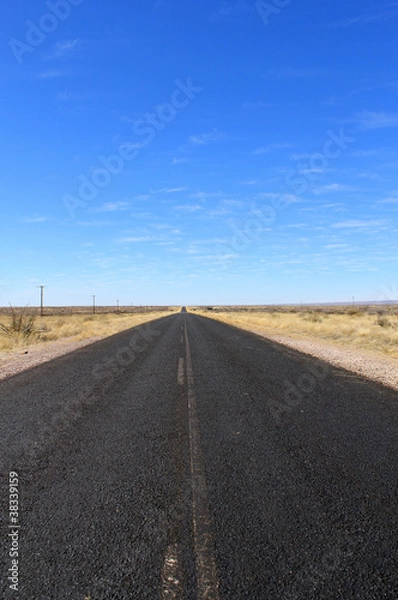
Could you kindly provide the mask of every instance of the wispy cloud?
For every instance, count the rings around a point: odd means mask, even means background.
[[[386,226],[386,221],[378,220],[361,220],[351,219],[353,220],[348,220],[336,223],[332,225],[333,228],[340,229],[355,229],[359,230],[370,229],[379,229]]]
[[[172,163],[173,165],[177,164],[186,163],[190,161],[191,160],[185,157],[174,157]]]
[[[357,188],[344,184],[336,183],[331,184],[317,187],[313,189],[314,193],[318,195],[337,192],[349,192],[358,191]]]
[[[97,208],[92,208],[92,212],[102,213],[100,212],[113,212],[129,210],[127,209],[130,207],[130,203],[122,201],[117,201],[119,202],[111,202],[105,203],[101,206]]]
[[[333,244],[328,244],[323,247],[326,249],[331,249],[329,250],[338,249],[343,249],[345,250],[350,248],[351,247],[347,244],[341,243],[335,243]]]
[[[152,194],[164,194],[179,193],[187,190],[187,188],[185,187],[179,187],[169,188],[165,187],[158,190],[150,190],[151,195]]]
[[[246,110],[255,110],[273,107],[275,105],[274,104],[262,101],[245,101],[247,102],[243,102],[242,107]]]
[[[264,146],[259,147],[252,151],[251,155],[260,155],[268,153],[274,150],[282,149],[286,149],[294,147],[294,144],[280,142],[282,143],[275,143]]]
[[[188,204],[186,205],[180,205],[174,206],[174,209],[180,211],[194,213],[192,212],[197,212],[201,210],[203,210],[203,206],[202,206],[198,204]]]
[[[398,192],[393,192],[392,194],[383,199],[378,201],[377,204],[397,204],[398,206]]]
[[[260,155],[268,153],[270,151],[269,148],[269,147],[262,146],[257,148],[250,153],[253,155]]]
[[[275,68],[269,69],[262,75],[266,78],[289,79],[298,79],[316,77],[326,75],[330,73],[325,69],[308,67],[306,68],[278,67],[280,68]]]
[[[277,201],[275,200],[283,201],[283,204],[287,205],[293,203],[301,203],[302,199],[298,196],[294,194],[283,193],[281,194],[270,192],[264,192],[259,195],[260,198],[264,198],[270,201]]]
[[[47,70],[42,72],[38,75],[38,79],[50,79],[60,77],[64,75],[65,75],[66,71],[58,69],[49,69]]]
[[[77,39],[59,41],[53,48],[46,58],[49,60],[63,57],[72,53],[81,42],[81,39],[75,38]]]
[[[118,238],[116,241],[117,244],[123,244],[146,243],[153,243],[165,245],[166,244],[173,243],[178,240],[181,232],[177,229],[174,229],[163,232],[157,233],[151,233],[139,235],[130,235],[123,237]]]
[[[44,222],[48,220],[48,218],[43,216],[39,216],[35,217],[27,217],[22,220],[26,223],[40,223]]]
[[[77,220],[76,225],[84,227],[101,227],[114,226],[116,223],[113,221],[99,220],[95,220],[95,219],[91,221],[78,221]]]
[[[378,154],[379,152],[378,150],[374,149],[370,149],[368,150],[360,150],[352,151],[351,154],[352,157],[365,158],[373,156]]]
[[[398,113],[376,112],[365,110],[355,115],[354,121],[362,130],[367,130],[398,127]]]
[[[368,179],[372,180],[381,179],[381,175],[377,173],[371,172],[363,172],[357,174],[357,177],[363,179]]]
[[[349,27],[353,25],[365,25],[371,23],[383,21],[385,22],[394,19],[398,17],[398,5],[395,1],[389,7],[384,10],[380,10],[377,12],[359,15],[359,16],[349,18],[330,24],[331,27]]]
[[[214,131],[201,134],[195,135],[190,136],[189,140],[192,144],[199,145],[206,145],[210,143],[215,142],[223,138],[223,135],[216,129],[212,130]]]
[[[226,196],[226,194],[220,191],[214,192],[207,192],[199,191],[190,194],[189,197],[201,200],[205,200],[213,198],[221,198]]]
[[[160,241],[160,240],[159,236],[147,235],[145,236],[129,236],[120,238],[116,241],[120,244],[140,243],[141,242],[156,242]]]
[[[238,0],[240,1],[232,2],[226,1],[211,13],[210,18],[211,21],[214,22],[220,21],[228,19],[236,19],[249,12],[254,9],[252,7],[248,2],[244,2],[243,0]]]

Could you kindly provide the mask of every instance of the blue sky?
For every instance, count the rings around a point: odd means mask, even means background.
[[[398,175],[398,95],[397,48],[398,2],[325,0],[213,1],[185,2],[178,0],[105,3],[93,0],[16,0],[3,7],[0,28],[2,42],[1,65],[1,241],[0,305],[37,305],[40,285],[44,285],[47,305],[89,304],[94,293],[98,304],[242,304],[391,299],[398,298]]]

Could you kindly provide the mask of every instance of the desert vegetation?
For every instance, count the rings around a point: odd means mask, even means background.
[[[277,334],[310,339],[324,340],[336,345],[368,350],[398,358],[398,305],[386,306],[374,305],[376,306],[296,307],[198,307],[189,309],[195,312],[245,329],[265,334]]]
[[[77,341],[89,338],[104,337],[111,335],[135,326],[170,314],[178,309],[164,307],[159,309],[138,310],[134,312],[121,312],[89,314],[85,313],[73,314],[72,310],[59,310],[58,314],[48,314],[42,317],[38,316],[36,309],[22,308],[15,308],[4,310],[0,316],[0,350],[8,351],[41,343],[59,340]]]

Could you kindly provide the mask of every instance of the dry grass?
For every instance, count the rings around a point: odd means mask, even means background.
[[[94,337],[106,337],[135,326],[162,317],[177,311],[179,309],[171,309],[167,311],[156,311],[130,314],[116,313],[92,315],[79,314],[75,315],[51,316],[38,317],[35,322],[35,332],[27,338],[17,333],[12,334],[1,334],[4,329],[10,329],[10,317],[0,314],[0,350],[11,351],[23,346],[30,346],[42,342],[61,340],[76,341]]]
[[[9,319],[7,323],[0,322],[0,335],[7,338],[12,341],[13,340],[18,342],[22,340],[26,341],[28,338],[33,338],[37,335],[36,316],[29,311],[27,307],[18,309],[11,306]]]
[[[213,309],[212,311],[196,310],[196,314],[201,314],[245,329],[263,333],[287,335],[309,339],[324,340],[340,346],[371,350],[378,353],[398,358],[398,319],[397,310],[390,313],[384,311],[379,314],[371,314],[357,310],[349,310],[342,314],[340,313],[323,312],[319,310],[299,312],[269,311],[245,311],[226,312]]]

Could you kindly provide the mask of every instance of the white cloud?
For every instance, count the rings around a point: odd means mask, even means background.
[[[38,75],[38,79],[50,79],[63,76],[66,72],[59,69],[50,69],[42,72]]]
[[[361,173],[358,173],[357,177],[363,179],[369,179],[373,180],[377,179],[381,179],[381,177],[379,174],[375,173],[372,173],[365,172]]]
[[[59,58],[69,54],[81,43],[80,39],[76,38],[76,39],[60,41],[55,45],[51,53],[46,58],[49,59]]]
[[[219,198],[224,197],[227,195],[224,193],[219,191],[215,192],[207,192],[197,191],[199,192],[191,193],[189,196],[192,198],[203,200],[206,200],[210,198]]]
[[[239,0],[235,2],[226,1],[210,14],[210,21],[215,22],[227,19],[235,19],[239,18],[244,14],[249,12],[252,8],[251,4],[247,3],[242,0]]]
[[[302,202],[301,198],[299,196],[292,194],[287,194],[283,193],[279,194],[277,193],[266,192],[259,195],[262,198],[268,199],[272,201],[282,201],[284,205],[285,204],[298,203]]]
[[[271,151],[281,149],[285,149],[294,147],[294,144],[281,142],[282,143],[274,143],[259,147],[254,150],[251,154],[255,155],[259,155],[271,152]],[[308,157],[310,156],[309,154]]]
[[[267,78],[294,79],[308,78],[312,77],[316,77],[328,74],[328,72],[326,69],[314,68],[299,68],[284,67],[280,68],[275,68],[267,70],[263,75]]]
[[[252,151],[251,155],[261,155],[269,152],[270,151],[269,147],[267,147],[261,146],[263,147],[259,147]]]
[[[387,196],[387,197],[377,202],[379,203],[376,204],[398,204],[398,194],[394,194],[394,195]]]
[[[112,212],[128,210],[129,206],[131,205],[127,202],[120,201],[116,202],[112,202],[106,203],[101,206],[97,208],[93,208],[91,212]]]
[[[380,21],[388,21],[398,17],[397,3],[395,1],[388,9],[377,12],[368,14],[363,14],[356,17],[349,18],[335,23],[330,24],[331,27],[348,27],[354,25],[363,25]]]
[[[172,164],[176,164],[185,163],[189,162],[189,159],[185,157],[174,157],[172,163]]]
[[[121,244],[135,243],[142,242],[156,242],[160,241],[158,236],[154,236],[148,235],[146,236],[131,236],[120,238],[116,241]]]
[[[358,191],[353,187],[348,185],[336,183],[326,185],[315,188],[313,190],[316,195],[325,194],[332,192],[347,192]]]
[[[222,134],[220,134],[216,128],[211,132],[195,135],[190,136],[189,140],[192,144],[199,145],[206,145],[210,143],[215,142],[223,138]]]
[[[247,102],[243,102],[242,107],[243,108],[247,110],[253,110],[267,108],[272,107],[275,105],[274,104],[266,102],[260,101],[245,101]]]
[[[76,223],[78,226],[89,227],[100,227],[111,226],[115,224],[116,223],[112,221],[98,220],[93,220],[91,221],[79,221]]]
[[[43,216],[39,217],[27,217],[23,219],[25,223],[39,223],[44,222],[48,220],[48,218]]]
[[[337,210],[344,210],[345,206],[344,204],[340,202],[341,203],[329,203],[321,205],[320,208],[331,208]]]
[[[153,194],[159,194],[163,193],[164,194],[177,193],[182,192],[187,190],[187,188],[185,187],[181,187],[169,188],[165,187],[158,190],[150,190],[150,193]]]
[[[174,206],[175,211],[176,210],[188,212],[196,212],[204,209],[203,208],[201,205],[197,204],[193,205],[182,205]]]
[[[385,227],[386,223],[385,221],[377,220],[361,220],[351,219],[353,220],[348,220],[333,224],[332,227],[339,229],[357,229],[361,230],[368,229],[378,229],[382,227]]]
[[[376,112],[365,110],[356,115],[354,120],[358,125],[361,129],[368,130],[386,128],[398,127],[398,113]]]
[[[368,150],[362,150],[352,151],[350,156],[364,158],[376,155],[379,151],[375,149],[372,149]]]

